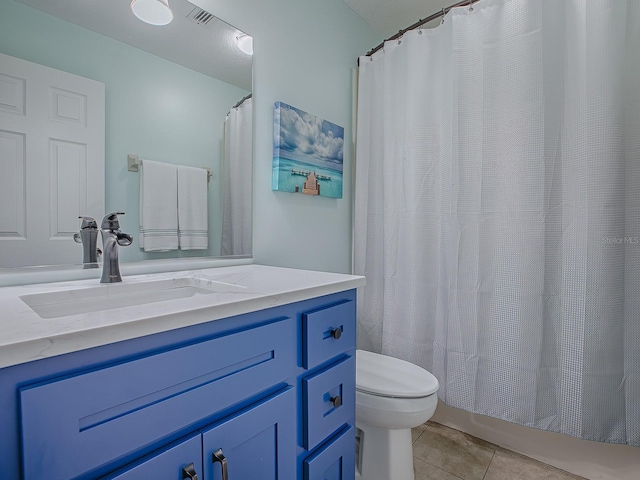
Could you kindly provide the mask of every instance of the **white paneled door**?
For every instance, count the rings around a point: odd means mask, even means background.
[[[105,209],[105,87],[102,83],[6,55],[0,53],[0,267],[78,263],[82,261],[82,246],[73,241],[73,234],[79,230],[79,215],[94,216],[99,223]]]

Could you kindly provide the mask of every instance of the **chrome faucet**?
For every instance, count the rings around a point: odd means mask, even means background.
[[[98,227],[95,219],[88,216],[78,216],[83,220],[82,223],[80,232],[73,235],[73,238],[76,243],[82,243],[83,247],[83,260],[84,268],[98,268],[98,257],[102,252],[97,246],[97,241]]]
[[[121,232],[118,219],[118,215],[124,215],[124,212],[113,212],[104,217],[101,224],[101,234],[104,253],[101,283],[114,283],[122,281],[119,267],[118,246],[126,246],[131,245],[133,239],[132,235]]]

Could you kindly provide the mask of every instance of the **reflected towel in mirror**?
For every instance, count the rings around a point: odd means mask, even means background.
[[[140,228],[139,245],[145,252],[154,251],[165,251],[178,249],[179,244],[178,237],[178,220],[177,167],[174,165],[147,160],[143,160],[140,169]]]
[[[208,197],[207,186],[208,174],[206,169],[183,166],[178,166],[177,170],[178,184],[178,232],[180,249],[185,250],[208,249]]]

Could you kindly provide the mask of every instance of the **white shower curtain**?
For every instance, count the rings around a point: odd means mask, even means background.
[[[252,98],[248,98],[239,106],[230,110],[224,123],[224,154],[222,168],[222,228],[221,255],[252,255],[252,197],[251,193],[253,186],[252,178],[253,164]]]
[[[484,0],[472,6],[453,9],[437,29],[409,32],[399,41],[388,42],[374,57],[361,57],[359,70],[354,245],[354,271],[367,276],[367,284],[358,295],[359,347],[406,359],[431,370],[440,381],[439,397],[450,406],[534,427],[599,441],[640,445],[640,2],[634,0]]]

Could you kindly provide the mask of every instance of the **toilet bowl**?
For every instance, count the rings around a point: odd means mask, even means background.
[[[411,363],[395,358],[357,349],[356,356],[356,478],[364,480],[414,480],[411,429],[427,421],[435,411],[437,404],[438,381],[431,373]]]

